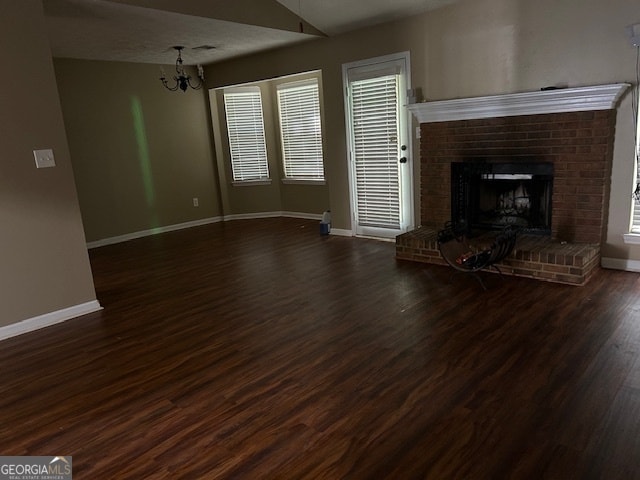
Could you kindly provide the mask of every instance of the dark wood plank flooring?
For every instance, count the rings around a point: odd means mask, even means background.
[[[640,275],[603,269],[583,288],[485,274],[486,293],[471,276],[453,276],[447,267],[395,261],[393,243],[319,235],[318,222],[293,219],[263,219],[210,225],[95,249],[90,252],[98,296],[104,311],[0,342],[0,455],[73,455],[74,479],[584,479],[640,479]]]

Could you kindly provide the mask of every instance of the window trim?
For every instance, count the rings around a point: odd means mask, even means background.
[[[265,179],[247,180],[233,181],[230,183],[234,186],[244,187],[253,186],[260,186],[271,185],[272,181],[270,177]]]
[[[631,206],[631,215],[628,233],[623,234],[624,244],[640,245],[640,223],[636,224],[633,218],[639,216],[635,209],[640,209],[640,199],[636,199],[632,197]],[[636,177],[634,180],[634,190],[640,183],[640,161],[638,160],[640,157],[640,146],[636,148],[637,153],[636,156],[636,162],[634,162],[635,167]],[[639,123],[639,130],[640,128],[640,121]]]
[[[640,187],[640,107],[638,103],[638,96],[640,93],[640,86],[636,85],[632,101],[632,109],[635,109],[633,117],[636,123],[635,127],[634,164],[634,176],[633,191]],[[624,244],[640,245],[640,198],[632,197],[628,233],[623,234]],[[637,47],[638,59],[636,66],[640,74],[640,47]]]
[[[626,233],[628,234],[623,234],[625,244],[638,245],[640,245],[640,233]]]
[[[259,86],[241,86],[239,87],[232,87],[223,89],[223,100],[230,159],[232,185],[239,185],[250,186],[262,184],[270,184],[271,181],[266,140],[266,131],[264,123],[264,110],[261,90]],[[259,101],[259,116],[257,111],[253,111],[253,116],[260,119],[260,129],[256,129],[254,124],[254,132],[257,138],[262,137],[262,144],[256,143],[255,149],[259,158],[255,162],[254,167],[260,176],[254,177],[244,177],[239,175],[240,178],[236,178],[236,173],[241,173],[242,167],[242,162],[239,164],[233,160],[238,159],[241,152],[234,152],[233,130],[238,126],[230,124],[229,108],[230,104],[227,99],[231,100],[234,95],[256,94]],[[260,175],[265,172],[266,176]]]
[[[637,243],[640,244],[640,198],[635,198],[635,195],[632,200],[631,211],[631,218],[629,231],[629,235],[638,237]],[[638,144],[635,149],[635,160],[634,165],[635,169],[634,190],[640,185],[640,139]],[[639,132],[638,137],[640,137],[640,119],[638,122],[638,128]],[[636,243],[635,241],[630,243]]]
[[[281,83],[276,86],[276,91],[275,100],[277,111],[282,170],[283,175],[282,184],[301,184],[316,185],[325,184],[324,157],[324,149],[322,119],[322,115],[320,101],[320,83],[318,77],[314,77],[296,81]],[[291,171],[291,169],[299,168],[304,161],[291,164],[288,160],[288,145],[293,145],[294,150],[296,148],[295,137],[291,136],[285,138],[287,134],[286,127],[288,123],[283,116],[283,97],[281,96],[284,92],[298,89],[307,87],[312,87],[316,90],[312,93],[318,103],[304,107],[313,109],[312,114],[317,113],[317,131],[312,131],[311,135],[316,137],[316,141],[309,150],[309,155],[314,157],[315,176],[296,175],[287,175],[287,171]],[[304,150],[309,142],[304,142],[302,147],[303,151],[303,156],[307,154]],[[319,167],[317,164],[318,153],[319,155]],[[294,139],[293,143],[290,138]]]
[[[289,184],[294,185],[292,184],[307,185],[326,185],[326,180],[322,179],[322,180],[295,178],[282,178],[281,181],[284,184]]]

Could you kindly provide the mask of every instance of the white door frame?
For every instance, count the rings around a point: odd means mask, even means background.
[[[412,121],[410,111],[406,108],[407,100],[407,90],[411,88],[410,51],[405,51],[343,64],[342,67],[348,158],[349,192],[350,201],[349,208],[353,234],[357,236],[367,236],[389,238],[413,228],[414,216],[413,173],[413,161],[411,129]],[[398,158],[405,155],[407,162],[401,166],[401,176],[399,197],[401,214],[400,230],[391,230],[384,228],[367,227],[359,230],[356,215],[356,208],[357,202],[355,184],[356,184],[355,165],[353,154],[353,135],[351,131],[351,117],[349,95],[349,71],[355,69],[363,73],[369,70],[372,72],[381,71],[385,66],[385,64],[404,62],[404,85],[401,84],[399,95],[400,104],[398,121],[403,140],[398,142],[398,145],[406,145],[407,150],[398,153]]]

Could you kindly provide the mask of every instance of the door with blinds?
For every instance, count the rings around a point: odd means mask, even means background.
[[[632,214],[630,233],[636,234],[640,234],[640,119],[635,118],[637,122],[636,129],[637,127],[636,133],[635,164],[636,182],[634,186]]]
[[[352,216],[356,235],[392,238],[410,228],[413,220],[412,167],[410,154],[408,113],[405,106],[408,83],[409,55],[404,53],[343,65],[343,73],[346,95],[347,126],[349,143],[349,166]]]

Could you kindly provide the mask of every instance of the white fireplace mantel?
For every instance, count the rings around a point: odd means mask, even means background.
[[[618,83],[605,85],[569,88],[500,95],[425,102],[406,106],[421,123],[425,123],[488,118],[510,116],[614,109],[622,94],[631,84],[625,83]]]

